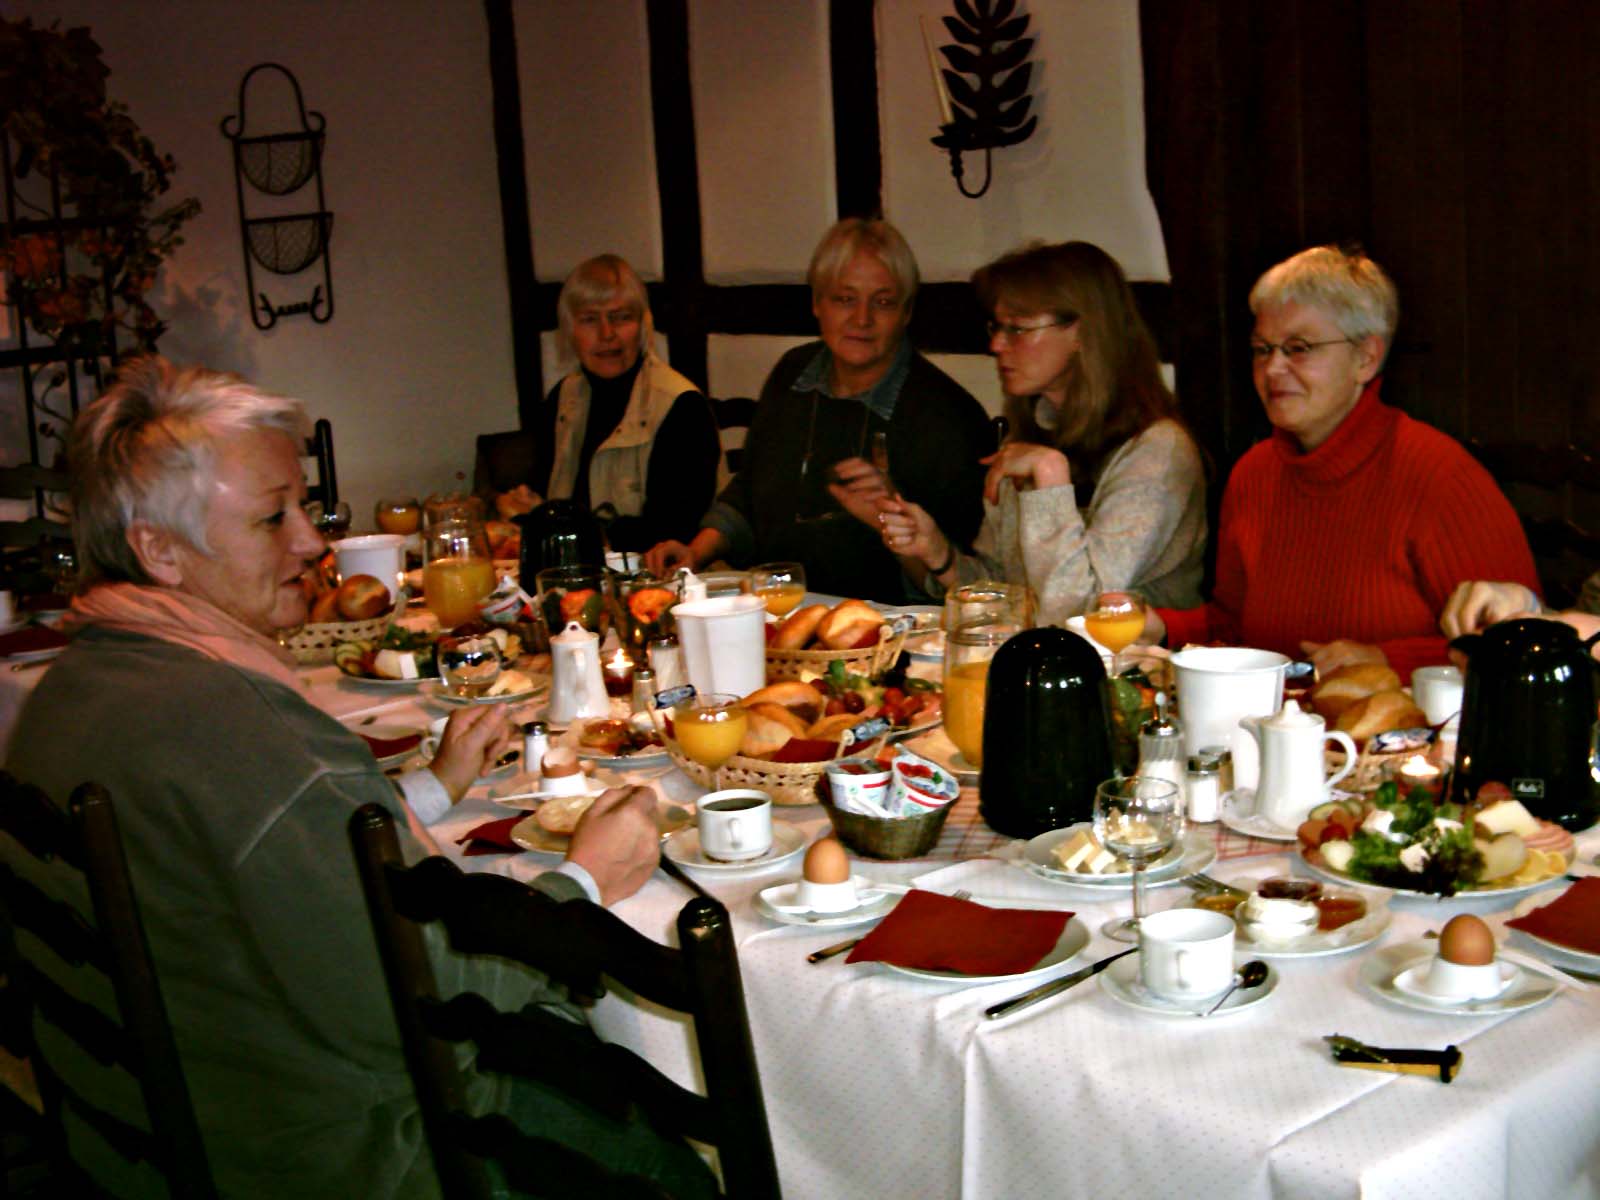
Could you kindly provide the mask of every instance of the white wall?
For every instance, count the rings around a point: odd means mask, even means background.
[[[153,304],[173,323],[161,346],[168,356],[235,370],[268,387],[303,397],[314,415],[332,418],[342,492],[367,522],[379,493],[410,489],[420,494],[454,485],[457,472],[471,472],[474,434],[517,425],[491,121],[486,27],[480,3],[419,0],[263,0],[249,5],[202,0],[31,0],[26,5],[0,0],[0,12],[90,27],[111,69],[110,93],[128,104],[144,131],[179,163],[174,194],[199,196],[205,211],[185,229],[187,241],[165,273]],[[333,319],[323,326],[295,316],[262,333],[247,311],[230,145],[218,126],[235,109],[239,82],[251,65],[280,61],[299,78],[307,108],[323,112],[329,131],[323,172],[328,206],[335,214],[332,239]],[[317,273],[275,277],[257,269],[256,282],[278,303],[307,297]]]

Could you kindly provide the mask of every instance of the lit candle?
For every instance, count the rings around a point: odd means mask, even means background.
[[[941,71],[933,37],[930,31],[928,17],[922,15],[919,19],[932,73],[936,96],[941,118],[941,124],[948,125],[954,123],[949,96]]]
[[[635,665],[620,646],[613,657],[603,664],[603,674],[606,691],[609,696],[630,696]]]
[[[1400,765],[1399,774],[1407,782],[1413,784],[1423,784],[1435,782],[1441,774],[1440,769],[1430,762],[1425,755],[1419,753],[1408,758]]]

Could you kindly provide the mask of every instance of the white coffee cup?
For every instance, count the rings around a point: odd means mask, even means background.
[[[375,534],[357,536],[332,542],[341,579],[348,579],[355,575],[366,574],[377,578],[386,586],[392,604],[404,566],[406,537],[396,534]]]
[[[1235,971],[1233,953],[1236,926],[1232,918],[1225,914],[1195,908],[1176,908],[1142,917],[1139,928],[1140,978],[1145,989],[1159,998],[1183,1002],[1215,996],[1230,985]]]
[[[11,590],[0,590],[0,628],[9,626],[15,622],[16,614],[14,595]]]
[[[731,789],[709,793],[698,803],[698,825],[702,852],[709,858],[721,861],[736,862],[762,857],[772,846],[771,799],[766,793],[752,789]]]
[[[1430,726],[1440,726],[1461,711],[1464,692],[1464,679],[1458,667],[1446,665],[1418,667],[1412,674],[1411,686],[1414,700],[1424,713]]]

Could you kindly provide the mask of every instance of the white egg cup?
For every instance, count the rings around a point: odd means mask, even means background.
[[[836,913],[851,910],[859,905],[860,901],[855,882],[853,878],[835,883],[820,883],[803,879],[797,883],[795,902],[817,913]]]
[[[1491,999],[1506,989],[1507,981],[1497,958],[1484,964],[1466,964],[1454,963],[1435,955],[1420,985],[1430,994],[1446,999],[1474,1000]]]
[[[540,790],[552,796],[568,796],[588,794],[589,788],[588,779],[581,769],[570,774],[554,776],[540,775]]]

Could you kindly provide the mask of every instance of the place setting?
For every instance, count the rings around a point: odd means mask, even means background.
[[[1474,914],[1464,913],[1451,918],[1436,935],[1381,949],[1362,962],[1358,977],[1362,987],[1371,994],[1403,1007],[1447,1015],[1475,1016],[1512,1014],[1548,1002],[1563,990],[1588,987],[1549,964],[1499,945],[1490,927]]]
[[[696,822],[669,834],[662,843],[662,854],[678,865],[692,870],[725,875],[742,875],[764,870],[792,860],[806,848],[805,832],[786,822],[773,823],[771,796],[756,789],[728,789],[706,793],[696,805]]]

